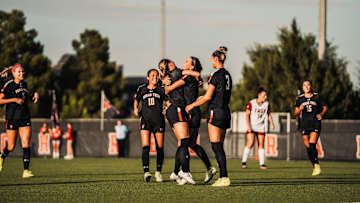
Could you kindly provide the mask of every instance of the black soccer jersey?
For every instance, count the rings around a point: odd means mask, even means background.
[[[301,113],[301,129],[308,128],[315,125],[315,128],[320,122],[316,117],[316,115],[322,112],[323,108],[325,105],[324,101],[322,99],[319,94],[315,93],[314,93],[312,97],[308,98],[305,97],[304,94],[298,96],[295,105],[296,107],[300,107],[301,103],[304,107],[304,108]]]
[[[183,79],[185,81],[184,90],[184,96],[186,105],[188,105],[192,103],[197,99],[199,92],[199,83],[197,79],[196,81],[196,78],[192,76],[184,76]]]
[[[184,86],[181,86],[172,91],[168,94],[168,97],[172,105],[183,107],[185,106],[184,95]],[[173,69],[175,70],[169,71],[169,76],[172,84],[183,77],[182,72],[182,70],[178,68]]]
[[[209,80],[209,84],[211,84],[215,86],[215,91],[213,94],[209,104],[209,108],[216,108],[214,109],[223,108],[228,108],[228,103],[229,105],[231,95],[232,87],[232,78],[229,72],[223,68],[222,68],[218,70],[213,74],[212,75]]]
[[[150,118],[155,115],[160,114],[162,115],[163,102],[166,98],[165,91],[163,86],[157,86],[157,87],[153,89],[149,89],[147,88],[147,84],[143,84],[138,87],[138,88],[136,93],[134,97],[139,102],[141,99],[142,103],[141,115],[145,117],[146,118]]]
[[[26,82],[22,81],[18,84],[13,81],[14,80],[9,80],[3,87],[1,91],[5,96],[4,98],[6,99],[15,98],[19,98],[23,99],[24,103],[23,104],[19,104],[15,103],[16,102],[6,104],[6,120],[30,119],[30,112],[27,103],[27,101],[29,97],[29,89],[28,91]]]

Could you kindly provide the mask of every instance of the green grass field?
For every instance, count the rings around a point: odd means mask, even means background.
[[[179,186],[168,179],[174,163],[173,159],[166,159],[163,171],[165,182],[161,183],[152,182],[144,183],[140,159],[85,158],[78,158],[70,161],[36,158],[32,159],[31,167],[36,176],[29,179],[22,179],[22,160],[18,158],[7,158],[4,169],[0,175],[0,202],[37,202],[41,201],[50,202],[170,202],[283,202],[360,202],[360,162],[321,162],[323,173],[317,177],[311,177],[312,168],[308,161],[267,161],[269,169],[265,171],[258,169],[257,161],[250,161],[247,169],[241,169],[240,160],[228,160],[228,170],[232,183],[230,187],[216,188],[201,183],[204,177],[204,167],[200,160],[192,158],[191,165],[192,174],[198,184]],[[155,160],[151,159],[151,169],[155,168]]]

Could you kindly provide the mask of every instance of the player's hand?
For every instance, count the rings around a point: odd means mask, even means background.
[[[302,111],[304,109],[304,105],[302,104],[300,104],[299,109]]]
[[[35,91],[33,98],[31,99],[35,102],[33,103],[37,103],[39,99],[39,94],[36,92]]]
[[[24,103],[24,100],[20,98],[14,98],[14,102],[21,105],[22,104]]]
[[[167,86],[171,85],[171,80],[169,76],[166,76],[163,80],[163,84]]]
[[[185,110],[188,114],[189,112],[190,111],[194,108],[192,104],[190,104],[186,106]]]
[[[317,114],[316,116],[318,120],[322,120],[322,115],[321,114]]]

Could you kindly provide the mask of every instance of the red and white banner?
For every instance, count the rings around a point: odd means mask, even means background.
[[[49,133],[44,133],[46,134],[40,133],[38,135],[38,154],[41,155],[49,155],[51,154],[50,147],[50,137],[51,137]]]
[[[116,135],[115,132],[111,132],[109,133],[108,134],[109,141],[108,150],[108,154],[111,155],[118,155],[118,147],[116,139]]]
[[[266,134],[265,139],[265,156],[268,157],[278,157],[279,153],[278,152],[278,135],[276,134]]]

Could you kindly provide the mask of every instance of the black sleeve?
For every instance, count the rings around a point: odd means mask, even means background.
[[[142,97],[141,93],[142,85],[138,86],[137,90],[134,96],[134,99],[138,101],[138,103],[141,99],[141,95]]]
[[[173,80],[172,83],[180,79],[182,79],[183,75],[182,76],[182,71],[179,69],[176,70],[171,73],[173,74],[171,79]]]
[[[5,96],[5,98],[8,98],[9,96],[9,85],[5,85],[1,90],[1,94],[2,92]]]
[[[209,84],[211,84],[215,86],[215,88],[218,84],[218,77],[217,79],[218,75],[219,74],[214,73],[216,74],[214,74],[210,77]]]

